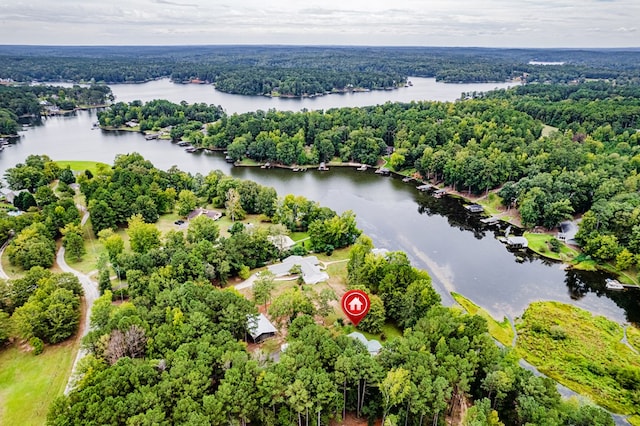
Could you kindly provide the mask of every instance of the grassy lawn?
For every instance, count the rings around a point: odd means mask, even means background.
[[[501,212],[502,207],[502,199],[496,193],[490,192],[486,197],[478,199],[477,203],[483,206],[487,214],[491,215],[495,215]]]
[[[627,338],[629,342],[636,350],[640,352],[640,329],[637,327],[633,325],[629,325],[626,330],[627,334]]]
[[[640,414],[640,408],[634,402],[634,390],[628,389],[640,374],[640,356],[621,342],[623,331],[620,325],[601,316],[594,316],[586,311],[573,306],[556,302],[537,302],[531,304],[516,325],[518,333],[516,352],[546,375],[581,394],[591,398],[594,402],[615,413],[624,414]]]
[[[402,337],[402,331],[393,323],[388,321],[383,325],[381,334],[372,334],[361,330],[356,327],[350,326],[344,327],[345,334],[349,334],[354,331],[360,332],[362,334],[369,340],[375,339],[382,343],[386,341],[392,340],[396,338]]]
[[[5,249],[0,260],[2,262],[2,266],[5,272],[11,279],[18,278],[22,277],[24,275],[25,271],[21,268],[17,266],[13,266],[10,262],[6,251]]]
[[[64,160],[54,162],[63,169],[69,166],[72,171],[81,172],[88,170],[95,175],[98,169],[98,165],[104,166],[108,169],[111,167],[105,163],[93,161],[86,161]]]
[[[236,163],[237,165],[248,166],[257,166],[263,164],[252,159],[247,158],[243,158],[242,160]]]
[[[451,292],[452,297],[471,315],[479,315],[487,321],[488,329],[491,336],[506,347],[511,347],[514,336],[514,332],[509,321],[505,316],[501,322],[494,319],[488,312],[460,294],[453,292]]]
[[[49,405],[56,397],[62,394],[71,371],[75,354],[78,348],[78,341],[72,340],[56,346],[47,346],[42,354],[35,356],[30,352],[25,352],[14,345],[0,351],[0,425],[44,425]]]
[[[542,256],[552,259],[562,261],[571,261],[579,255],[579,252],[563,244],[562,244],[559,252],[554,252],[550,250],[549,242],[555,239],[553,235],[525,232],[524,235],[528,242],[528,247],[533,251]]]

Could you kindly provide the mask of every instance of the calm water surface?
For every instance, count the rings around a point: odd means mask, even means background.
[[[484,227],[475,216],[467,213],[456,199],[439,200],[416,190],[414,186],[396,179],[350,169],[333,168],[328,172],[293,173],[285,170],[265,170],[257,168],[233,168],[219,154],[189,154],[179,147],[166,141],[147,141],[138,133],[93,131],[90,126],[97,120],[96,111],[82,111],[70,116],[47,118],[24,131],[16,143],[0,153],[0,168],[2,172],[32,154],[46,154],[58,160],[92,160],[110,163],[118,153],[139,152],[156,166],[165,170],[174,165],[185,171],[205,174],[216,168],[235,177],[253,180],[263,185],[274,187],[281,196],[290,193],[304,196],[340,212],[351,209],[356,213],[359,227],[372,238],[376,246],[406,252],[416,266],[428,270],[446,305],[451,304],[450,291],[459,292],[490,311],[496,318],[520,316],[529,303],[540,300],[556,300],[576,305],[620,322],[639,322],[638,292],[632,291],[617,293],[604,291],[604,278],[602,274],[566,271],[561,264],[547,262],[525,253],[511,253],[495,238],[502,230]],[[463,91],[488,90],[499,85],[445,85],[426,79],[412,79],[414,87],[388,91],[328,96],[300,100],[234,96],[217,92],[209,85],[174,85],[166,79],[140,85],[112,85],[118,100],[126,101],[165,98],[172,101],[203,102],[222,105],[229,113],[273,108],[296,110],[379,104],[388,101],[433,100],[455,100]]]
[[[242,113],[251,111],[272,109],[293,111],[308,110],[321,110],[338,107],[356,107],[383,104],[387,102],[408,102],[416,100],[453,101],[460,98],[462,93],[475,91],[479,92],[515,86],[516,83],[445,84],[436,82],[433,78],[410,77],[413,86],[390,90],[382,90],[359,93],[334,94],[303,99],[272,98],[264,96],[239,96],[216,91],[212,85],[186,84],[172,84],[169,79],[162,79],[143,84],[118,84],[110,86],[116,97],[116,101],[129,102],[135,100],[165,99],[178,103],[184,100],[189,103],[203,102],[207,104],[221,105],[229,113]]]

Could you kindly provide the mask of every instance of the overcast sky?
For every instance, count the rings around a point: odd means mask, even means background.
[[[60,0],[0,0],[0,44],[97,45],[262,44],[457,46],[518,47],[640,47],[640,0],[321,0]]]

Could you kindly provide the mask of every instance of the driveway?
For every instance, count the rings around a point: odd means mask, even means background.
[[[83,288],[86,307],[84,311],[84,318],[81,319],[82,324],[81,328],[82,332],[80,338],[84,337],[88,333],[90,326],[90,319],[93,303],[99,296],[99,291],[96,283],[91,280],[88,276],[70,267],[66,262],[64,257],[65,251],[64,247],[60,247],[57,254],[56,261],[63,272],[68,272],[74,274],[79,280]],[[73,380],[79,361],[86,355],[86,351],[80,348],[75,359],[71,375],[65,389],[65,394],[67,394],[73,389]]]

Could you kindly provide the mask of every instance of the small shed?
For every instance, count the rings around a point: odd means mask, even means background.
[[[469,204],[471,205],[466,205],[465,207],[469,212],[474,213],[479,213],[484,211],[484,209],[482,205],[476,204]]]
[[[251,339],[252,343],[260,343],[265,340],[276,335],[277,331],[275,327],[264,314],[261,313],[257,315],[249,315],[247,318],[247,330]]]
[[[527,248],[528,246],[528,241],[525,237],[519,236],[509,236],[506,240],[506,242],[509,248],[519,249],[522,248]]]

